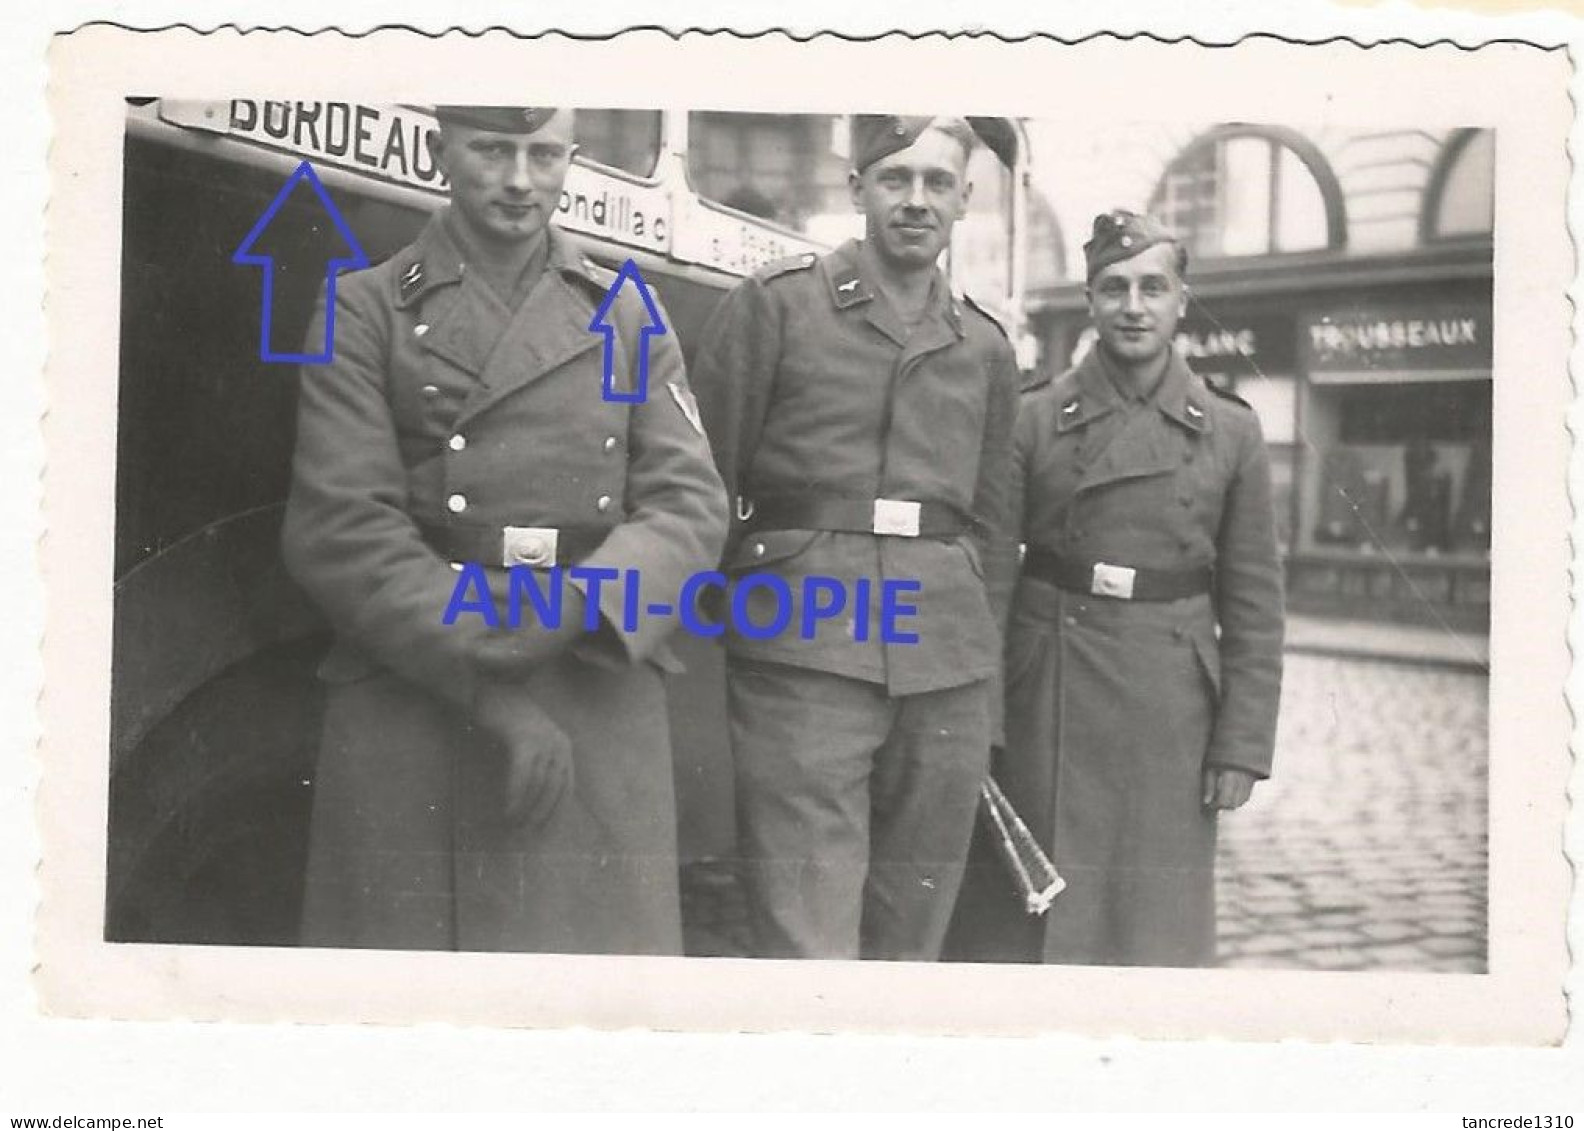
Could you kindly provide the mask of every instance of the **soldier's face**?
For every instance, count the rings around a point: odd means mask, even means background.
[[[449,124],[432,137],[435,160],[448,179],[454,211],[478,237],[507,243],[528,240],[546,227],[559,202],[573,151],[571,113],[562,110],[531,134],[512,134]]]
[[[1152,361],[1169,349],[1186,305],[1187,291],[1177,271],[1176,245],[1161,242],[1129,259],[1105,267],[1087,287],[1091,316],[1102,346],[1121,361],[1136,364]]]
[[[884,260],[902,269],[916,269],[932,265],[949,242],[953,225],[965,214],[971,190],[966,178],[967,156],[961,143],[937,129],[926,129],[910,147],[876,162],[860,173],[851,174],[850,183],[855,207],[865,215],[866,238]]]

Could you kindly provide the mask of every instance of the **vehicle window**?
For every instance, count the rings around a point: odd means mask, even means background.
[[[852,234],[853,210],[847,188],[846,122],[836,116],[723,112],[696,112],[689,114],[688,169],[692,188],[707,199],[826,241]]]
[[[655,171],[661,144],[661,114],[654,110],[580,109],[576,111],[575,138],[581,156],[636,176],[650,177]]]

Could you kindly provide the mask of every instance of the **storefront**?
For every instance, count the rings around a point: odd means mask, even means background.
[[[1489,249],[1463,248],[1344,263],[1320,260],[1208,270],[1193,280],[1194,296],[1176,343],[1195,370],[1247,400],[1258,412],[1270,450],[1279,536],[1287,565],[1289,609],[1304,614],[1421,623],[1482,632],[1488,627],[1491,517],[1492,339]],[[1082,354],[1092,341],[1080,286],[1047,293],[1033,316],[1045,352],[1042,364],[1060,370]]]

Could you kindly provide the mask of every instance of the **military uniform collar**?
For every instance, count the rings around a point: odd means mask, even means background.
[[[1211,421],[1208,403],[1209,394],[1202,379],[1192,371],[1180,353],[1173,347],[1167,369],[1153,397],[1154,403],[1164,415],[1193,432],[1202,434],[1210,431]]]
[[[1100,345],[1095,343],[1073,371],[1073,378],[1057,409],[1056,420],[1057,431],[1063,432],[1088,423],[1113,411],[1121,404],[1121,397],[1100,359]]]
[[[862,271],[859,263],[858,240],[849,240],[830,253],[825,262],[825,278],[832,302],[838,309],[844,309],[872,301],[876,291]]]
[[[434,289],[459,282],[465,273],[465,259],[444,222],[448,208],[433,216],[413,244],[398,255],[395,267],[398,308],[408,308]]]
[[[860,240],[847,240],[824,259],[824,273],[832,304],[840,310],[875,301],[881,292],[864,267]],[[933,270],[932,286],[923,321],[943,318],[959,338],[964,334],[959,299],[953,295],[939,269]]]
[[[615,277],[613,273],[600,267],[578,251],[559,229],[553,226],[548,229],[546,269],[593,290],[603,297]]]
[[[450,229],[446,217],[449,213],[449,206],[432,218],[411,246],[399,255],[396,267],[397,307],[407,308],[435,289],[460,282],[467,271],[466,256]],[[599,278],[596,266],[575,251],[561,232],[553,226],[546,233],[546,269],[598,290],[602,295],[609,283]]]
[[[1120,407],[1125,399],[1110,374],[1100,344],[1096,343],[1075,369],[1071,391],[1057,408],[1057,430],[1066,431],[1098,418]],[[1165,415],[1187,429],[1200,434],[1210,431],[1210,418],[1207,406],[1208,391],[1174,347],[1165,373],[1147,401],[1152,403]]]

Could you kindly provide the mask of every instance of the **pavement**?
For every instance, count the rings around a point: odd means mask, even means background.
[[[1219,949],[1222,965],[1344,970],[1395,969],[1442,972],[1482,972],[1486,969],[1487,679],[1482,673],[1389,659],[1288,654],[1274,772],[1245,808],[1222,817],[1218,858]]]
[[[1486,968],[1488,646],[1484,638],[1384,625],[1291,618],[1274,775],[1258,785],[1247,807],[1222,817],[1218,853],[1219,960],[1223,966],[1335,970],[1395,969],[1434,972],[1483,972]],[[743,955],[750,951],[742,893],[728,864],[706,861],[683,870],[683,914],[688,954]]]

